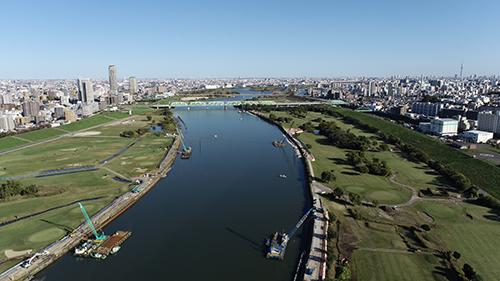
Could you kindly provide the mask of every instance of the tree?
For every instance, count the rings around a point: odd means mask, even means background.
[[[454,251],[453,253],[453,257],[457,260],[460,259],[461,255],[459,252]]]
[[[422,224],[422,229],[424,229],[426,231],[430,231],[430,229],[429,225],[425,224],[423,226]]]
[[[326,182],[335,181],[336,179],[335,174],[334,176],[333,172],[329,171],[324,171],[323,173],[322,171],[321,177],[322,181]]]
[[[378,208],[380,204],[378,200],[374,199],[372,202],[373,205]]]
[[[385,143],[381,143],[379,146],[379,148],[381,151],[385,151],[389,150],[389,146]]]
[[[338,187],[335,187],[333,191],[333,195],[339,198],[343,196],[344,194],[344,192],[342,188],[337,186]]]
[[[349,194],[349,198],[351,202],[355,205],[361,205],[362,201],[361,203],[361,195],[355,192],[350,192]]]
[[[360,172],[364,174],[364,173],[368,173],[369,172],[369,168],[366,166],[360,166],[359,169]]]
[[[151,115],[147,115],[146,117],[148,121],[151,121],[152,120],[152,116]]]
[[[475,278],[476,274],[476,273],[473,269],[469,264],[465,263],[463,266],[464,275],[470,280],[475,280],[472,278]]]

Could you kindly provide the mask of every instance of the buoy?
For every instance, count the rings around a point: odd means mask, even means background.
[[[217,138],[217,135],[216,135],[213,137]]]

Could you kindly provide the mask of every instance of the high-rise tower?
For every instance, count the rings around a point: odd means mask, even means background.
[[[117,91],[118,87],[117,78],[117,73],[116,68],[114,65],[110,65],[108,69],[109,75],[110,90],[113,91]]]
[[[137,93],[137,81],[136,77],[132,76],[130,77],[129,78],[129,82],[130,94],[134,94]]]

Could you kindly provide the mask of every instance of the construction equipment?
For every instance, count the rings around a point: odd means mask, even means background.
[[[79,205],[81,210],[84,215],[84,216],[92,230],[96,239],[94,240],[99,242],[104,240],[107,237],[103,234],[105,233],[98,234],[95,228],[86,211],[80,202],[78,202]]]
[[[270,240],[266,243],[269,247],[269,251],[266,256],[268,258],[280,259],[284,259],[284,256],[287,244],[290,239],[294,234],[301,226],[313,209],[312,208],[306,212],[296,225],[294,229],[288,235],[285,233],[280,233],[276,232]]]
[[[176,129],[178,134],[181,141],[181,143],[183,147],[182,156],[181,154],[181,159],[189,159],[190,156],[192,151],[190,146],[189,149],[187,149],[184,143],[183,138],[177,126],[176,125]]]

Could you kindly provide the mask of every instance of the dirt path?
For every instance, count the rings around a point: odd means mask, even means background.
[[[432,252],[423,252],[417,253],[412,251],[406,250],[391,249],[381,248],[366,248],[360,247],[355,249],[356,250],[370,251],[377,252],[397,253],[410,254],[420,254],[433,255],[436,253]]]

